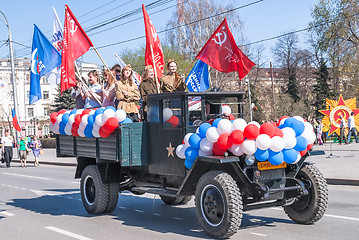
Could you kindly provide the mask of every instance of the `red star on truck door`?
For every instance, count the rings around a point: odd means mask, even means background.
[[[170,146],[165,148],[168,150],[168,157],[172,156],[173,158],[174,156],[173,152],[175,148],[173,147],[172,146],[170,141],[169,145]]]

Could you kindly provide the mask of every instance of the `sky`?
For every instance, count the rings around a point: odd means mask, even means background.
[[[104,27],[94,30],[88,31],[92,27],[107,20],[112,19],[141,7],[141,4],[150,4],[156,0],[82,0],[32,0],[14,0],[1,3],[0,9],[5,15],[10,25],[16,57],[23,58],[30,58],[34,24],[38,26],[43,33],[50,38],[54,16],[52,9],[54,6],[63,25],[64,15],[64,4],[68,5],[105,61],[110,67],[117,62],[113,53],[119,53],[125,49],[137,49],[145,44],[144,32],[144,24],[141,12],[127,18],[122,19]],[[320,0],[264,0],[250,6],[236,10],[242,22],[242,37],[249,43],[277,36],[286,32],[303,29],[307,27],[311,19],[311,11],[313,7]],[[147,11],[157,31],[165,30],[167,23],[175,11],[176,0],[168,0]],[[4,23],[0,21],[0,58],[8,58],[9,52],[8,46],[3,44],[8,37],[8,29]],[[277,40],[272,40],[260,43],[265,47],[264,60],[269,68],[269,61],[273,61],[271,50]],[[258,0],[228,0],[224,1],[214,0],[218,4],[225,5],[229,3],[236,7],[252,3]],[[101,61],[94,51],[90,50],[81,58],[85,62],[94,63],[102,65]],[[297,34],[303,47],[306,42],[306,33]],[[165,32],[159,35],[160,41],[165,41]],[[126,42],[108,47],[103,46],[124,41]],[[238,37],[239,33],[233,32],[234,38]]]

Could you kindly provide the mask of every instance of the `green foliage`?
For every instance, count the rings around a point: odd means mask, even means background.
[[[279,118],[286,115],[289,116],[297,116],[295,115],[301,116],[305,118],[309,118],[310,112],[308,108],[304,102],[302,101],[295,102],[293,98],[288,94],[282,94],[277,98],[276,107],[277,117]]]
[[[314,73],[316,76],[316,83],[314,86],[313,90],[315,94],[315,101],[314,105],[317,111],[316,111],[316,116],[318,117],[322,115],[318,112],[318,110],[324,109],[326,106],[326,98],[329,98],[333,96],[333,94],[331,90],[328,82],[330,81],[329,72],[327,67],[326,64],[322,58],[320,65],[320,67],[318,71]]]
[[[298,102],[300,100],[298,84],[297,83],[296,75],[295,73],[291,73],[289,76],[289,79],[287,85],[287,89],[285,93],[286,93],[295,101],[293,102]]]
[[[62,109],[72,109],[76,107],[76,105],[75,100],[71,98],[71,91],[72,90],[68,89],[61,94],[61,90],[60,85],[58,85],[56,91],[57,89],[57,93],[55,97],[54,103],[51,110],[57,112]]]

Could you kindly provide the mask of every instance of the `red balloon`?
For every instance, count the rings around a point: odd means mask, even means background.
[[[84,116],[82,115],[90,114],[88,113],[92,110],[90,109],[85,109],[83,110],[81,115]]]
[[[265,123],[263,123],[260,128],[259,131],[260,134],[266,134],[270,136],[270,137],[274,137],[273,136],[275,132],[275,128],[271,123],[267,122]]]
[[[107,124],[107,120],[106,122],[102,127],[104,132],[109,133],[107,134],[111,134],[114,130],[115,129],[110,129]]]
[[[217,141],[218,147],[220,147],[222,149],[226,149],[226,150],[230,148],[232,146],[233,142],[233,140],[231,138],[229,133],[224,133],[220,135]]]
[[[59,114],[63,114],[67,111],[65,109],[61,109],[58,113]]]
[[[223,155],[226,151],[226,149],[223,149],[218,146],[217,142],[213,144],[213,150],[212,150],[214,154],[215,155],[219,156],[223,156]]]
[[[244,136],[246,139],[253,140],[257,138],[259,134],[259,130],[257,126],[253,124],[250,124],[246,126],[243,133],[244,133]]]
[[[313,144],[314,143],[310,144],[307,146],[307,150],[308,152],[311,148],[312,150]]]
[[[215,119],[211,119],[206,122],[210,124],[212,125],[212,124]]]
[[[231,133],[230,137],[234,145],[235,144],[239,144],[243,143],[244,139],[244,136],[242,131],[240,130],[235,130]]]
[[[281,129],[277,128],[275,128],[275,131],[273,136],[278,136],[283,137],[283,131],[282,133]]]
[[[100,127],[99,131],[99,135],[104,138],[105,138],[109,137],[111,133],[108,133],[104,131],[103,127]]]
[[[179,121],[178,117],[173,115],[174,116],[171,116],[169,120],[167,122],[171,123],[172,125],[172,127],[177,127],[179,123]]]
[[[280,123],[282,119],[287,118],[289,118],[289,116],[282,116],[278,121],[278,126],[279,124]]]
[[[81,119],[82,115],[81,114],[77,114],[75,117],[74,122],[78,124],[78,126],[81,122]]]
[[[75,130],[73,127],[71,130],[72,135],[76,137],[80,136],[79,135],[77,129]]]
[[[119,124],[118,120],[116,119],[118,118],[113,117],[109,117],[111,118],[108,118],[105,125],[108,127],[106,128],[113,130],[117,128]]]
[[[77,131],[79,127],[79,123],[78,125],[75,121],[72,125],[72,129],[76,130]]]
[[[52,114],[51,112],[50,119],[53,124],[55,124],[57,119],[58,113],[57,112],[53,112]]]
[[[230,114],[229,116],[229,120],[235,120],[234,116],[232,115],[234,114]]]
[[[306,149],[302,151],[300,151],[300,155],[303,156],[307,153],[307,149]]]

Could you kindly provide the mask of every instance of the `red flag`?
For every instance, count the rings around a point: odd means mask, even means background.
[[[71,87],[76,86],[76,82],[74,66],[74,61],[89,50],[89,49],[93,44],[80,25],[70,9],[66,4],[65,6],[65,18],[63,40],[62,58],[61,79],[61,93],[67,89]]]
[[[244,78],[255,64],[240,50],[236,44],[232,34],[228,26],[227,22],[226,17],[217,29],[210,38],[196,57],[197,58],[219,71],[227,73],[233,71],[237,71],[240,79]]]
[[[163,76],[164,64],[164,58],[162,49],[161,44],[156,31],[151,21],[147,12],[146,12],[144,4],[142,4],[143,13],[144,17],[145,28],[146,38],[145,62],[145,66],[149,65],[156,66],[156,71],[158,79],[159,78]],[[151,50],[151,46],[152,46],[153,52],[153,58],[152,58]],[[154,58],[155,64],[153,64],[153,59]]]
[[[12,109],[13,124],[14,128],[19,132],[21,132],[21,127],[19,125],[15,110],[16,109]]]

